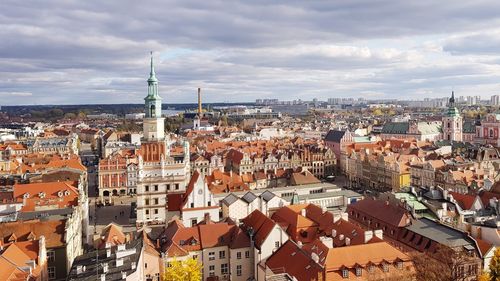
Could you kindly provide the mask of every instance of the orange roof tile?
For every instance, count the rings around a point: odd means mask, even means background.
[[[14,198],[23,202],[23,206],[21,210],[26,212],[38,210],[36,208],[66,208],[76,206],[78,205],[78,197],[79,193],[77,189],[73,186],[74,182],[46,182],[42,183],[16,184],[14,186]]]
[[[386,242],[379,242],[377,243],[373,243],[357,245],[353,245],[348,247],[337,247],[329,249],[328,253],[326,257],[325,264],[327,270],[337,270],[343,267],[353,268],[357,265],[365,266],[371,263],[379,264],[385,261],[391,263],[398,260],[405,261],[409,261],[410,257],[402,252],[393,247]]]

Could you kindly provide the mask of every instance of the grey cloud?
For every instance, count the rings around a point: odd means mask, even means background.
[[[221,1],[120,1],[21,1],[5,0],[0,3],[0,93],[32,93],[32,96],[11,95],[0,102],[5,104],[60,103],[94,103],[141,102],[145,91],[148,68],[148,50],[155,50],[158,58],[157,70],[162,94],[167,102],[186,102],[195,100],[194,89],[203,86],[208,101],[248,101],[263,97],[275,97],[286,99],[316,95],[320,98],[382,92],[385,97],[398,97],[402,93],[410,95],[423,89],[436,93],[454,85],[470,90],[477,84],[489,85],[480,89],[490,89],[499,72],[494,63],[500,59],[492,50],[500,43],[499,39],[464,35],[499,24],[499,1],[476,1],[469,3],[453,1],[398,1],[380,0],[298,1]],[[444,51],[456,55],[449,58],[441,52],[439,61],[420,50],[390,44],[398,41],[417,41],[424,36],[444,43]],[[462,63],[461,57],[488,54],[493,56],[489,62],[471,59],[469,63]],[[354,47],[355,51],[341,50],[333,53],[318,51],[317,46],[336,47]],[[396,48],[396,54],[384,55],[385,48]],[[370,54],[362,53],[365,45]],[[190,50],[185,53],[174,50]]]

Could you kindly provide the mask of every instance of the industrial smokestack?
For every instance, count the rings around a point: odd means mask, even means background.
[[[198,88],[198,114],[201,119],[202,113],[202,109],[201,94],[201,88]]]

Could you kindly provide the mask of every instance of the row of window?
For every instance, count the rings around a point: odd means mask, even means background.
[[[148,185],[146,185],[144,186],[145,192],[154,191],[159,191],[159,187],[158,185],[154,185],[150,186]],[[170,191],[172,187],[176,190],[179,190],[179,184],[177,183],[173,184],[166,184],[166,187],[167,191]]]
[[[229,270],[228,265],[226,262],[225,264],[221,264],[220,269],[221,275],[225,275],[229,274]],[[210,265],[209,268],[209,277],[211,277],[215,276],[215,265]],[[242,265],[237,265],[236,268],[236,275],[238,276],[242,276]]]
[[[210,261],[215,260],[216,256],[215,252],[209,252],[208,255]],[[226,257],[226,251],[219,251],[219,259],[225,259]],[[242,252],[238,251],[236,254],[236,258],[238,259],[241,259],[242,257]],[[250,251],[245,251],[245,258],[250,258]],[[277,243],[279,243],[278,241]]]
[[[159,203],[159,198],[154,198],[153,201],[154,205],[158,205]],[[145,203],[146,207],[148,205],[150,205],[150,199],[145,199]]]
[[[363,270],[361,267],[357,267],[356,269],[355,267],[355,275],[358,277],[362,276],[363,272]],[[349,278],[349,270],[347,269],[343,269],[342,272],[342,277],[345,278]],[[391,264],[385,263],[383,265],[382,263],[382,268],[383,272],[389,272],[389,265]],[[375,269],[375,265],[369,265],[367,269],[368,273],[373,273]],[[399,261],[398,261],[395,266],[399,269],[402,269],[403,267],[403,262]]]
[[[221,275],[225,275],[229,273],[229,268],[227,263],[223,263],[225,264],[221,264],[220,269]],[[210,265],[209,268],[209,276],[211,277],[215,276],[215,265]]]
[[[149,215],[150,214],[150,210],[148,209],[145,210],[145,215]],[[159,212],[159,210],[157,209],[153,209],[153,213],[156,214],[160,213]]]

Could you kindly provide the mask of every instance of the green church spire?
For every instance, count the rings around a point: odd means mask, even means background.
[[[145,106],[146,118],[157,118],[161,117],[161,98],[158,93],[158,81],[155,74],[153,56],[151,51],[150,68],[150,75],[148,81],[147,79],[148,85],[148,93],[145,99]]]
[[[158,81],[155,74],[153,58],[153,54],[151,51],[150,66],[150,76],[148,80],[148,82],[153,82]]]
[[[448,107],[448,111],[447,115],[451,117],[456,116],[460,116],[460,114],[458,110],[455,106],[455,102],[454,91],[452,91],[452,95],[450,99],[449,100]]]

